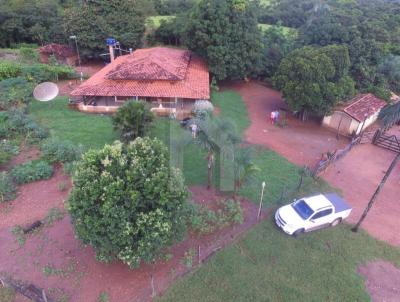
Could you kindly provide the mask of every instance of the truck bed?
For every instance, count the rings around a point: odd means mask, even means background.
[[[339,196],[335,193],[328,193],[323,195],[331,202],[335,209],[335,212],[338,213],[343,211],[350,210],[352,209],[350,205]]]

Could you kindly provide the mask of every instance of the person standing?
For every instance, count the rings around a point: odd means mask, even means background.
[[[270,121],[272,125],[274,125],[275,119],[275,111],[271,111],[270,116]]]
[[[275,123],[276,125],[279,121],[279,117],[280,113],[278,109],[275,111]]]
[[[194,139],[195,139],[197,134],[197,124],[193,123],[192,125],[191,123],[190,129],[191,127],[192,137]]]

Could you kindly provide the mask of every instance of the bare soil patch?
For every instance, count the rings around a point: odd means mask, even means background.
[[[45,217],[50,208],[64,208],[64,202],[67,198],[72,184],[70,178],[64,174],[61,166],[56,166],[54,172],[52,179],[38,181],[18,186],[16,199],[10,202],[0,203],[0,230],[4,229],[8,229],[16,225],[24,225],[32,223]],[[2,245],[2,241],[0,239],[0,245]]]
[[[394,265],[388,262],[384,261],[375,261],[359,267],[358,272],[366,279],[365,282],[367,290],[371,297],[372,301],[379,302],[383,301],[388,302],[395,302],[399,301],[400,293],[400,269],[395,267]]]
[[[226,85],[223,88],[233,89],[239,93],[242,97],[247,106],[251,123],[250,127],[245,131],[246,139],[249,143],[263,145],[275,151],[294,163],[300,165],[313,165],[317,163],[323,153],[343,148],[349,141],[346,137],[340,137],[338,141],[335,134],[326,129],[321,127],[319,122],[315,121],[301,121],[290,114],[289,111],[286,113],[287,125],[284,129],[271,124],[269,119],[271,111],[278,109],[288,109],[282,98],[281,93],[273,89],[253,81],[251,82],[237,82]]]
[[[20,216],[17,211],[10,213],[13,219],[9,220],[8,215],[2,214],[9,221],[0,225],[0,241],[3,251],[0,255],[0,268],[16,279],[28,281],[41,288],[45,288],[49,296],[53,298],[68,297],[70,302],[95,301],[103,290],[108,293],[111,301],[152,301],[151,275],[154,279],[154,288],[157,295],[161,294],[170,286],[173,281],[187,273],[199,265],[199,260],[204,261],[214,253],[228,244],[252,226],[257,223],[256,217],[258,209],[256,205],[244,199],[240,200],[245,216],[244,224],[229,226],[219,231],[201,237],[191,234],[182,242],[176,245],[168,251],[172,258],[167,261],[160,261],[153,265],[141,265],[139,269],[131,270],[120,262],[106,264],[97,262],[92,248],[83,246],[75,237],[69,216],[28,236],[24,245],[20,247],[8,226],[16,224],[15,219],[19,219],[21,224],[30,220],[43,218],[47,210],[56,204],[51,194],[46,193],[39,199],[32,194],[31,202],[40,203],[48,207],[43,212],[37,211],[32,216],[26,209]],[[217,192],[201,187],[191,187],[192,196],[195,201],[206,204],[211,204],[222,198]],[[188,267],[183,263],[184,253],[190,250],[193,252],[193,267]],[[46,187],[52,187],[52,191],[57,190],[57,181],[46,182]],[[200,258],[197,252],[200,245]],[[262,219],[268,215],[263,212]]]
[[[345,198],[351,205],[353,209],[348,221],[352,223],[356,223],[367,205],[369,201],[395,156],[395,153],[370,144],[362,144],[354,147],[348,154],[328,168],[321,176],[333,186],[341,189]],[[400,216],[400,165],[397,165],[390,176],[372,208],[361,226],[376,238],[383,240],[395,246],[400,246],[400,234],[398,225],[398,221]]]
[[[10,170],[11,169],[16,165],[24,163],[28,161],[38,159],[40,156],[40,150],[35,146],[31,146],[24,144],[23,143],[20,147],[20,151],[18,155],[15,156],[9,161],[6,164],[0,165],[0,171]]]

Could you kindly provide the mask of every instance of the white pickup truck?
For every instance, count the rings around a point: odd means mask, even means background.
[[[275,214],[275,222],[284,232],[290,235],[296,236],[304,232],[308,232],[328,226],[335,226],[350,215],[352,208],[340,197],[334,193],[328,193],[299,199],[288,205],[279,208]]]

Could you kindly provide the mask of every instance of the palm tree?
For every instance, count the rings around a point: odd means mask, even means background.
[[[379,119],[383,121],[384,125],[384,128],[389,128],[400,121],[400,102],[398,102],[387,106],[380,111],[379,115]]]
[[[202,147],[207,150],[208,180],[207,188],[211,188],[212,176],[212,170],[214,165],[216,154],[222,155],[222,159],[227,156],[233,157],[234,150],[234,146],[240,142],[241,140],[236,131],[235,125],[230,121],[222,118],[214,117],[208,113],[204,118],[194,120],[199,129],[196,142]]]
[[[242,186],[242,185],[250,182],[253,178],[254,174],[261,170],[253,163],[254,153],[253,148],[236,146],[234,150],[234,157],[233,161],[234,165],[234,199]]]

